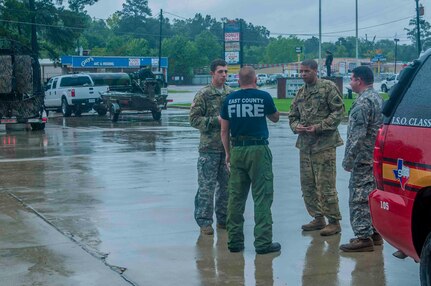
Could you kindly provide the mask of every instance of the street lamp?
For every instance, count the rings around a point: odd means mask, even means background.
[[[397,64],[397,44],[399,40],[399,38],[394,38],[395,46],[395,52],[394,67],[394,74],[396,74]]]

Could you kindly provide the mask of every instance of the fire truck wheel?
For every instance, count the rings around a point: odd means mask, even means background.
[[[431,285],[431,233],[429,233],[421,251],[420,264],[420,277],[421,285],[423,286],[427,286]]]

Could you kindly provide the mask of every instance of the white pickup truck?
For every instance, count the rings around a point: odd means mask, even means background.
[[[100,102],[100,93],[108,91],[108,86],[96,86],[91,77],[87,74],[69,74],[67,75],[55,76],[48,81],[45,90],[45,97],[44,102],[46,110],[61,111],[64,117],[69,117],[73,112],[75,116],[80,116],[82,112],[87,112],[91,110],[94,105]]]
[[[388,76],[386,79],[381,82],[381,91],[387,93],[397,82],[398,84],[400,74],[395,74]]]

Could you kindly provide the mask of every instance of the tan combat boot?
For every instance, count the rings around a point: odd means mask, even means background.
[[[319,230],[323,229],[326,225],[326,223],[324,217],[317,217],[310,222],[310,223],[303,225],[302,226],[302,230],[305,231],[310,231]]]
[[[381,235],[379,233],[375,232],[371,237],[372,241],[373,239],[373,243],[375,246],[379,245],[383,245],[383,239]]]
[[[370,252],[374,251],[374,247],[373,242],[371,238],[356,238],[350,240],[350,243],[341,245],[339,249],[345,252]]]
[[[337,221],[333,223],[330,223],[323,228],[320,232],[320,235],[323,236],[329,236],[334,235],[340,232],[341,232],[341,227],[338,221]]]
[[[217,223],[216,226],[218,229],[226,229],[226,224]]]
[[[203,234],[208,235],[212,235],[214,234],[214,230],[212,226],[210,225],[206,226],[204,226],[200,227],[200,232]]]

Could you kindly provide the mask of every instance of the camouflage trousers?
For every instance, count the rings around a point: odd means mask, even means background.
[[[373,174],[373,169],[372,165],[362,165],[353,167],[349,183],[349,198],[350,220],[353,231],[356,237],[365,238],[370,237],[375,231],[372,223],[369,205],[368,204],[368,197],[375,187],[375,182]]]
[[[218,224],[226,224],[227,206],[228,196],[227,187],[229,176],[225,161],[225,156],[224,152],[214,153],[200,152],[197,165],[198,175],[198,190],[195,199],[195,207],[194,216],[196,221],[199,226],[205,226],[212,225],[213,221],[214,207],[214,196],[215,198],[215,211]]]
[[[255,223],[254,234],[255,238],[254,245],[256,249],[262,249],[268,247],[272,242],[272,220],[271,207],[273,200],[273,186],[272,155],[268,145],[249,146],[233,147],[231,151],[231,173],[229,181],[229,186],[228,215],[227,220],[228,248],[244,247],[244,236],[243,231],[245,206],[249,191],[251,187],[254,204],[254,217]]]
[[[301,187],[306,208],[309,214],[313,217],[317,217],[324,216],[328,218],[329,222],[334,222],[342,219],[339,209],[338,196],[336,189],[336,148],[331,148],[311,155],[309,152],[300,151],[300,171]]]

